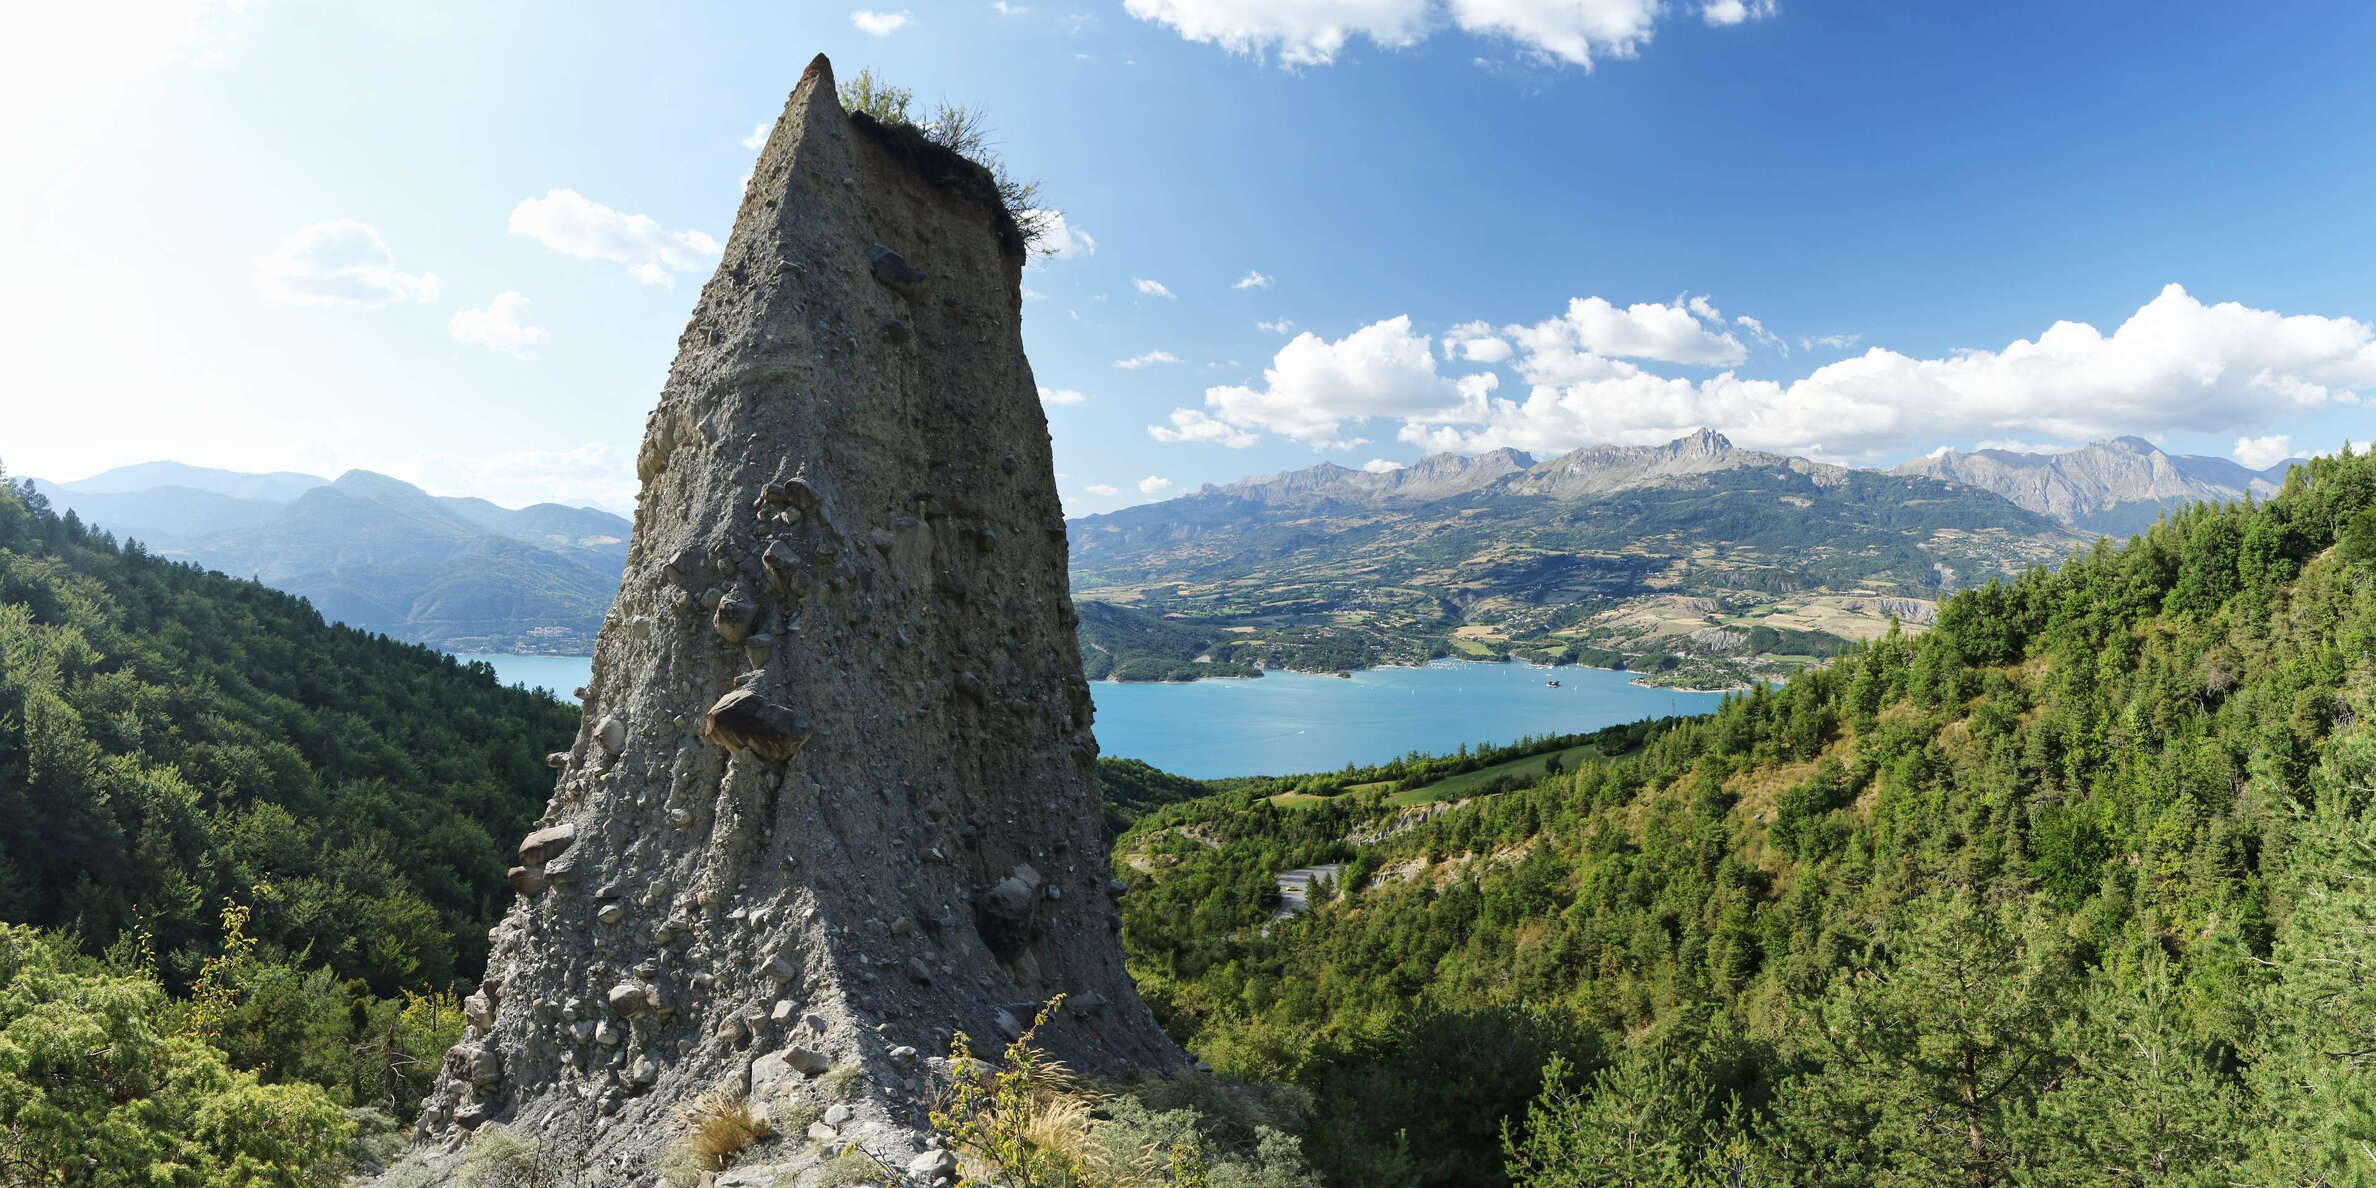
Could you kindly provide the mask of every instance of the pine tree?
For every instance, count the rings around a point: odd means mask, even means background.
[[[2271,957],[2277,974],[2259,1009],[2266,1028],[2252,1069],[2254,1086],[2272,1114],[2261,1145],[2261,1168],[2270,1183],[2327,1186],[2376,1184],[2376,806],[2372,806],[2371,777],[2376,777],[2376,730],[2362,728],[2338,740],[2318,774],[2318,795],[2287,856],[2292,909],[2280,927]]]
[[[2071,1062],[2057,1089],[2040,1097],[2033,1115],[2024,1121],[2031,1164],[2018,1176],[2019,1183],[2047,1188],[2198,1186],[2204,1188],[2241,1182],[2247,1107],[2240,1085],[2227,1073],[2215,1047],[2188,1029],[2185,996],[2169,957],[2157,943],[2148,945],[2133,966],[2100,972],[2079,1016],[2067,1023],[2055,1041]]]
[[[1967,890],[1918,899],[1877,947],[1874,959],[1840,978],[1807,1014],[1815,1033],[1814,1066],[1776,1092],[1779,1158],[1797,1183],[1988,1186],[2009,1183],[2022,1162],[2022,1118],[2066,1063],[2054,1043],[2055,1024],[2070,1013],[2075,971],[2067,942],[2016,904],[1983,904]]]

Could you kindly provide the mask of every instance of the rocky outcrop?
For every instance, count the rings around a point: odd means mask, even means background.
[[[1445,814],[1465,808],[1473,802],[1469,797],[1453,801],[1438,801],[1406,809],[1392,818],[1346,834],[1343,839],[1348,844],[1359,846],[1377,844],[1418,828]]]
[[[1819,488],[1843,485],[1849,478],[1845,467],[1739,448],[1721,434],[1705,428],[1661,445],[1637,446],[1595,445],[1579,449],[1535,466],[1510,481],[1506,489],[1512,495],[1541,497],[1557,500],[1577,500],[1734,469],[1779,469],[1802,475]]]
[[[802,78],[760,159],[718,272],[701,294],[639,456],[642,487],[627,574],[600,637],[581,729],[540,827],[520,843],[513,910],[494,931],[490,970],[419,1129],[433,1147],[499,1120],[597,1183],[650,1183],[657,1153],[685,1130],[680,1108],[715,1087],[745,1092],[780,1131],[754,1152],[770,1183],[809,1184],[814,1165],[852,1145],[926,1183],[952,1164],[923,1134],[932,1060],[960,1030],[993,1047],[1053,994],[1098,1007],[1066,1010],[1040,1034],[1055,1055],[1095,1076],[1179,1062],[1125,976],[1100,829],[1089,696],[1080,674],[1047,432],[1020,340],[1021,240],[978,167],[905,131],[843,113],[822,56]]]
[[[2169,454],[2140,437],[2119,437],[2056,454],[1984,449],[1966,453],[1945,449],[1900,465],[1893,474],[1925,476],[1985,488],[2027,509],[2081,529],[2109,533],[2133,533],[2152,523],[2163,511],[2191,502],[2230,502],[2276,494],[2297,458],[2254,471],[2224,458]]]
[[[1357,470],[1325,462],[1303,469],[1247,479],[1223,485],[1207,484],[1194,497],[1235,499],[1274,505],[1321,498],[1360,503],[1421,503],[1450,498],[1486,489],[1501,479],[1535,465],[1531,455],[1504,447],[1473,456],[1456,453],[1438,453],[1403,467],[1379,471]]]
[[[1739,448],[1719,433],[1704,428],[1662,445],[1633,446],[1593,445],[1540,462],[1522,451],[1503,447],[1473,456],[1441,452],[1400,468],[1371,473],[1324,462],[1308,468],[1219,485],[1211,484],[1173,504],[1200,499],[1290,505],[1326,499],[1357,505],[1422,504],[1481,493],[1575,502],[1648,486],[1685,481],[1716,472],[1743,469],[1773,469],[1801,475],[1817,487],[1839,487],[1849,480],[1847,467]]]

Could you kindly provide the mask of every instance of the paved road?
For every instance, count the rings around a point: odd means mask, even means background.
[[[1281,902],[1274,918],[1286,918],[1309,910],[1311,887],[1322,880],[1333,882],[1341,875],[1343,864],[1326,864],[1284,871],[1276,876]]]

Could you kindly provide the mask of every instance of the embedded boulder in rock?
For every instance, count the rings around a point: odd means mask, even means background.
[[[464,1130],[481,1123],[506,1125],[587,1182],[648,1184],[689,1103],[719,1088],[753,1095],[772,1116],[820,1120],[755,1147],[733,1177],[810,1184],[818,1160],[855,1148],[919,1175],[944,1175],[953,1161],[928,1134],[931,1060],[959,1030],[988,1045],[1056,994],[1075,1005],[1049,1021],[1038,1040],[1077,1071],[1106,1078],[1181,1064],[1124,974],[1101,828],[1089,699],[1071,626],[1064,533],[1044,418],[1020,336],[1023,239],[981,169],[913,133],[842,111],[822,57],[802,77],[759,160],[717,272],[700,294],[637,461],[642,486],[627,573],[599,640],[581,728],[538,829],[521,842],[510,914],[492,931],[488,983],[421,1119],[414,1171],[451,1167]]]
[[[781,763],[796,755],[810,734],[791,709],[769,702],[749,689],[737,689],[724,695],[708,710],[703,735],[713,743],[732,750],[747,751],[764,760]]]
[[[1038,872],[1028,865],[1023,865],[975,897],[974,906],[977,928],[985,945],[1002,959],[1014,959],[1026,953],[1034,939],[1035,912],[1041,897],[1042,885]]]

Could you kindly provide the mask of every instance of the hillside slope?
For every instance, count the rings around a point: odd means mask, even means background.
[[[227,901],[252,906],[245,935],[300,964],[366,980],[379,992],[454,984],[483,963],[486,931],[510,900],[501,845],[533,821],[552,785],[543,757],[572,738],[577,712],[544,696],[500,686],[486,666],[464,666],[434,651],[331,625],[296,597],[115,545],[44,510],[39,495],[0,483],[0,919],[68,929],[94,950],[141,932],[176,986],[193,980],[221,936],[220,915]]]
[[[1742,449],[1707,430],[1659,447],[1591,447],[1540,463],[1512,450],[1470,458],[1444,454],[1384,475],[1325,465],[1070,522],[1076,597],[1127,606],[1194,634],[1159,653],[1136,647],[1127,629],[1145,622],[1083,614],[1083,642],[1120,662],[1189,659],[1323,671],[1452,655],[1632,667],[1658,683],[1714,685],[1779,674],[1886,629],[1892,618],[1926,620],[1937,596],[2066,555],[2081,540],[2046,518],[1972,486],[1861,471]],[[1149,672],[1196,675],[1149,663]]]
[[[34,484],[56,507],[121,539],[138,539],[150,552],[263,582],[313,601],[330,618],[362,629],[461,651],[581,652],[587,650],[618,585],[631,525],[612,513],[547,503],[511,510],[480,499],[432,496],[409,483],[359,469],[330,482],[302,474],[244,474],[162,462],[121,468],[71,484]]]
[[[1638,751],[1475,802],[1364,846],[1346,836],[1395,815],[1381,788],[1283,812],[1259,788],[1155,810],[1116,849],[1140,857],[1124,909],[1135,972],[1173,1029],[1226,1072],[1297,1079],[1320,1094],[1323,1123],[1309,1141],[1340,1182],[1496,1183],[1503,1166],[1521,1183],[2090,1184],[2367,1183],[2376,1076],[2357,1055],[2376,1043],[2376,497],[2376,457],[2311,461],[2261,507],[2190,507],[2136,541],[1949,599],[1927,635],[1889,635],[1829,666],[1648,738]],[[1270,923],[1276,869],[1344,861],[1345,898],[1286,924]],[[1431,1084],[1456,1044],[1491,1029],[1529,1028],[1537,1058]],[[1519,1129],[1507,1153],[1493,1127],[1451,1120],[1508,1116]]]

